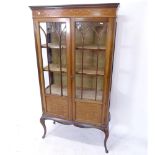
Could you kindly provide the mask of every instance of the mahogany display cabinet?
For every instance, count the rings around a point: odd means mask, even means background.
[[[35,40],[36,52],[41,96],[42,104],[42,114],[40,121],[44,129],[43,139],[45,137],[46,129],[45,120],[53,120],[55,122],[66,124],[72,124],[79,127],[91,127],[99,129],[105,133],[104,144],[106,153],[108,152],[106,144],[109,134],[109,130],[110,112],[109,112],[112,72],[114,49],[116,26],[116,15],[119,4],[117,3],[113,3],[109,4],[74,5],[52,6],[31,6],[33,19]]]

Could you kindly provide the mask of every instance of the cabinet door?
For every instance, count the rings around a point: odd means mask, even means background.
[[[40,44],[39,42],[40,47],[41,63],[42,68],[40,73],[43,78],[43,82],[41,84],[44,88],[45,105],[45,112],[54,115],[58,117],[68,118],[69,116],[70,97],[70,87],[71,89],[70,80],[70,55],[69,51],[70,41],[70,23],[69,19],[65,18],[50,18],[52,19],[39,20],[38,26],[39,32]]]
[[[73,109],[74,113],[74,118],[75,120],[80,122],[91,123],[99,125],[101,122],[102,107],[103,101],[104,76],[105,60],[106,47],[107,27],[107,20],[105,17],[104,19],[98,18],[77,18],[73,20],[74,29],[73,32],[74,36],[73,43],[73,61],[74,59],[73,66],[73,71],[74,79],[73,88],[74,92],[73,98],[74,102]]]

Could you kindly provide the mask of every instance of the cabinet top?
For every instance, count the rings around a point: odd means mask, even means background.
[[[60,8],[117,8],[119,5],[119,3],[101,3],[99,4],[80,4],[66,5],[60,5],[46,6],[29,6],[32,10],[41,9],[45,9]]]

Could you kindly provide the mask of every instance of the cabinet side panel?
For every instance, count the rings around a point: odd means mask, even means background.
[[[48,114],[55,115],[56,117],[65,118],[63,119],[68,119],[68,97],[60,96],[62,97],[51,95],[50,96],[46,96],[47,112]]]
[[[114,49],[115,33],[115,24],[116,26],[115,20],[117,19],[113,18],[109,18],[107,33],[107,37],[106,50],[106,54],[105,65],[106,63],[104,74],[105,72],[104,78],[105,76],[104,84],[104,88],[103,97],[104,95],[103,101],[103,105],[102,109],[103,107],[102,114],[102,123],[104,124],[108,124],[109,122],[109,110],[110,94],[111,83],[112,73],[113,57]]]

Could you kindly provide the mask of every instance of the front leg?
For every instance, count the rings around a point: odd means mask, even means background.
[[[103,128],[103,132],[105,133],[105,137],[104,142],[105,152],[108,153],[107,144],[107,140],[109,136],[109,128],[107,127],[105,128]]]
[[[44,130],[44,134],[43,134],[42,138],[45,138],[46,132],[46,131],[45,118],[43,117],[40,118],[40,122],[42,125]]]

